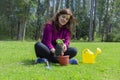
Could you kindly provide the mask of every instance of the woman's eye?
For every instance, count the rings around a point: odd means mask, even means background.
[[[66,19],[68,22],[69,18],[65,15],[60,16],[64,19]]]
[[[69,20],[67,17],[66,20]]]
[[[65,16],[62,16],[62,18],[65,18]]]

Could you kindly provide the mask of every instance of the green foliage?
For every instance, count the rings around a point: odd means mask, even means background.
[[[108,34],[105,39],[106,42],[113,42],[114,36],[112,33],[108,33]]]
[[[89,18],[85,15],[81,15],[81,19],[80,17],[81,21],[80,19],[78,26],[77,24],[77,30],[76,28],[77,33],[76,31],[77,35],[76,33],[77,40],[81,39],[82,37],[85,41],[86,40],[88,36],[89,24]]]
[[[119,33],[115,35],[114,41],[116,42],[120,42],[120,33]]]
[[[38,37],[42,35],[42,32],[43,26],[47,20],[53,16],[53,11],[55,8],[56,7],[56,12],[59,5],[59,0],[56,0],[56,6],[50,3],[54,3],[54,0],[49,0],[50,4],[50,6],[47,4],[49,4],[47,0],[1,0],[0,5],[0,40],[12,39],[13,40],[17,38],[18,32],[18,27],[20,24],[22,28],[21,35],[25,33],[26,38],[34,39],[35,35],[39,36]],[[82,38],[85,42],[87,38],[88,39],[88,32],[90,20],[89,21],[90,14],[89,16],[90,4],[90,0],[89,1],[85,0],[75,0],[77,1],[70,0],[66,0],[68,1],[63,1],[63,5],[62,2],[60,8],[68,7],[71,9],[75,17],[77,22],[77,27],[73,26],[74,29],[73,34],[73,39],[81,40]],[[107,1],[109,0],[97,0],[96,11],[96,26],[98,32],[101,37],[102,33],[106,36],[107,34],[102,32],[106,31],[105,30],[105,28],[107,28],[106,30],[109,30],[106,25],[110,25],[113,24],[117,26],[113,26],[112,29],[119,28],[120,16],[119,17],[120,7],[120,0],[112,0],[107,4]],[[119,35],[119,30],[114,31],[116,32],[112,31],[112,33],[108,33],[108,36],[105,38],[110,38],[105,41],[119,41],[119,37],[116,35]],[[23,31],[27,29],[26,33]],[[105,11],[107,11],[107,7],[108,5],[108,12]],[[101,38],[100,36],[99,38]],[[65,4],[67,5],[64,5]],[[31,29],[33,30],[30,30]],[[115,39],[112,39],[113,38]]]
[[[63,44],[63,39],[57,39],[56,42],[58,44]]]
[[[114,27],[111,34],[110,35],[112,39],[112,41],[116,42],[120,42],[120,32],[119,34],[120,27],[119,23],[116,21],[117,22],[113,23],[113,27]]]

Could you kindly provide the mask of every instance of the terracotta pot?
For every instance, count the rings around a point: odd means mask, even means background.
[[[67,56],[58,56],[58,60],[60,65],[63,66],[70,64],[69,63],[69,55],[65,55]]]

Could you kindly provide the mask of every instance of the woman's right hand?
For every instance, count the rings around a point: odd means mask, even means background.
[[[53,48],[51,48],[50,51],[55,54],[55,49]]]

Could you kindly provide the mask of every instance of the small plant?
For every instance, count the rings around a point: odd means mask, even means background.
[[[56,43],[60,45],[60,44],[63,45],[63,39],[58,39],[57,38]]]
[[[56,55],[57,56],[58,56],[62,54],[63,50],[62,45],[63,47],[64,41],[63,43],[63,39],[57,39],[56,42],[57,43],[56,46],[56,53],[55,51]]]

